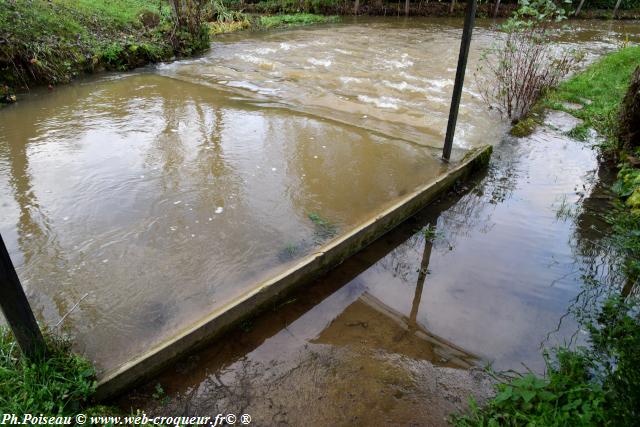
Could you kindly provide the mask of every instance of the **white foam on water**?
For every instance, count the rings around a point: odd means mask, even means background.
[[[378,98],[370,97],[366,95],[358,95],[358,100],[359,100],[365,103],[372,104],[380,108],[395,110],[399,110],[399,104],[400,100],[396,98],[383,96]]]
[[[307,62],[317,66],[323,66],[327,68],[331,66],[332,62],[331,60],[325,59],[318,59],[311,57],[307,59]]]
[[[385,80],[382,81],[382,84],[390,88],[398,90],[402,92],[408,91],[422,93],[427,93],[427,89],[413,85],[404,81],[396,83]]]
[[[359,78],[346,76],[342,76],[338,79],[344,84],[355,83],[361,83],[363,80]]]

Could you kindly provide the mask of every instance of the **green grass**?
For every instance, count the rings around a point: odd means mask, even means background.
[[[640,329],[639,302],[626,303],[619,297],[611,297],[603,306],[593,322],[586,326],[590,335],[590,347],[573,350],[561,348],[555,350],[553,357],[547,356],[547,374],[543,377],[532,374],[517,375],[506,380],[502,379],[496,384],[496,396],[481,408],[472,400],[467,414],[452,416],[452,423],[459,427],[494,426],[542,426],[546,427],[581,426],[635,426],[640,415]]]
[[[189,55],[208,46],[208,31],[193,35],[181,30],[174,32],[168,3],[163,0],[18,0],[11,2],[0,0],[0,84],[17,90],[25,89],[34,84],[57,84],[67,82],[82,73],[103,69],[125,70],[152,62],[169,59],[174,56]]]
[[[640,46],[632,46],[623,48],[606,56],[547,94],[543,101],[545,107],[566,111],[584,121],[584,126],[593,128],[607,139],[606,150],[613,151],[619,148],[615,138],[617,115],[620,104],[626,92],[631,75],[636,66],[640,65]],[[584,105],[581,110],[570,110],[563,107],[561,102],[569,102]]]
[[[335,22],[339,19],[335,16],[325,16],[308,13],[297,13],[295,14],[291,14],[267,16],[263,16],[259,17],[259,27],[265,28],[284,27],[306,25]]]
[[[168,12],[168,5],[161,1],[143,0],[111,0],[107,1],[101,0],[54,0],[54,2],[65,6],[71,10],[75,10],[81,17],[103,23],[109,23],[119,28],[124,28],[131,27],[140,28],[141,24],[139,19],[141,14],[148,11],[157,13]]]
[[[19,414],[31,414],[64,415],[74,416],[86,403],[95,390],[95,372],[90,362],[70,352],[70,343],[63,339],[50,336],[46,337],[49,353],[45,360],[29,361],[22,357],[12,336],[5,327],[0,327],[0,413]]]

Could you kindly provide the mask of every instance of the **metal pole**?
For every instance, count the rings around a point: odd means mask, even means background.
[[[450,157],[452,148],[459,107],[464,80],[465,72],[474,23],[477,5],[477,0],[467,0],[466,14],[459,55],[449,117],[447,127],[447,131],[443,151],[443,159],[448,161]]]
[[[12,331],[14,336],[24,355],[31,359],[44,354],[45,348],[44,340],[24,292],[12,262],[1,235],[0,236],[0,307]]]
[[[614,8],[613,14],[613,18],[616,18],[617,16],[618,9],[621,3],[621,0],[617,0],[616,4]]]

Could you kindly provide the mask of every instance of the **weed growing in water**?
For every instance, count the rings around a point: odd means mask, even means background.
[[[576,217],[577,213],[577,209],[573,209],[571,205],[567,200],[566,195],[564,195],[561,200],[558,208],[556,211],[556,219],[559,220],[565,221]]]
[[[338,230],[337,226],[321,216],[317,213],[313,212],[308,214],[308,218],[313,222],[316,228],[315,234],[318,239],[322,240],[327,239],[333,237],[337,234]]]

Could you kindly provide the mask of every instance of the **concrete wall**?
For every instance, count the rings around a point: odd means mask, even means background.
[[[240,297],[226,305],[217,309],[199,322],[190,326],[180,333],[100,378],[97,391],[98,399],[108,398],[148,378],[171,362],[217,337],[241,320],[258,312],[267,304],[281,298],[296,287],[306,284],[323,273],[329,270],[371,243],[427,205],[457,182],[466,178],[474,172],[487,166],[492,152],[492,146],[484,146],[468,152],[458,164],[451,165],[449,170],[438,178],[396,201],[390,206],[360,224],[350,231],[333,239],[320,248],[315,253],[304,258],[292,268],[267,281],[260,283]]]

